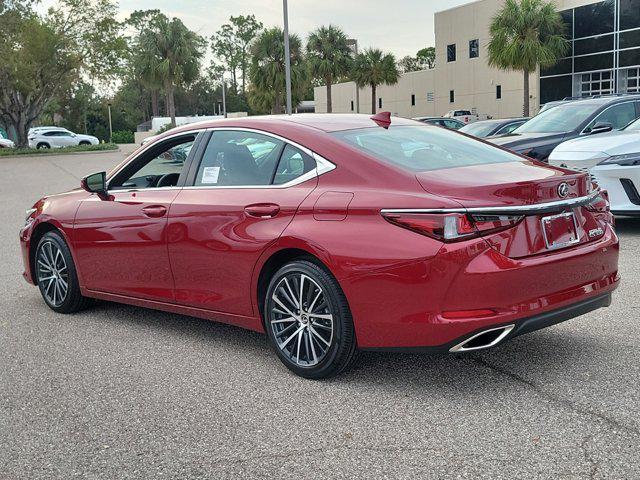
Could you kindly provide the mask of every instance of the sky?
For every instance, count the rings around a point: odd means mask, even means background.
[[[357,38],[359,49],[376,47],[395,54],[399,58],[408,55],[414,55],[421,48],[434,45],[433,16],[435,12],[471,2],[473,0],[289,0],[289,27],[291,32],[299,34],[304,40],[308,32],[321,25],[333,24],[342,28],[350,38]],[[282,0],[120,0],[120,19],[125,19],[133,10],[159,9],[167,15],[180,18],[187,27],[208,38],[231,16],[254,14],[265,26],[282,26]],[[55,0],[43,0],[40,5],[41,10],[55,3]]]

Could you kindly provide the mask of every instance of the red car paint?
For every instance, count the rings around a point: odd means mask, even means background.
[[[480,165],[413,173],[380,161],[336,139],[330,132],[363,127],[382,128],[363,115],[301,115],[286,117],[228,119],[183,127],[178,131],[222,127],[250,128],[277,135],[310,149],[336,165],[336,169],[289,188],[174,189],[113,193],[107,201],[80,189],[44,198],[34,205],[37,210],[20,233],[26,280],[32,283],[32,236],[52,227],[61,231],[70,246],[84,295],[216,320],[263,332],[258,293],[260,273],[270,258],[287,249],[301,250],[317,257],[338,280],[352,311],[358,345],[362,348],[423,347],[444,345],[486,326],[504,324],[576,303],[614,290],[618,282],[618,242],[609,212],[593,212],[584,207],[574,207],[580,240],[579,244],[550,252],[545,246],[539,215],[529,216],[505,231],[448,244],[390,223],[381,214],[382,209],[440,209],[529,205],[559,200],[558,185],[565,181],[569,186],[568,199],[588,194],[587,177],[523,158],[520,162]],[[390,125],[419,125],[423,128],[438,128],[394,117]],[[604,233],[594,239],[587,233],[599,227]],[[153,141],[159,142],[173,131]]]

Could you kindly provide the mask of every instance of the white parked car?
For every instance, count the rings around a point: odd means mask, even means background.
[[[461,121],[466,124],[475,122],[480,119],[478,115],[473,113],[469,110],[451,110],[444,114],[443,117],[448,118],[453,118]]]
[[[14,148],[16,144],[12,141],[4,137],[4,136],[0,131],[0,148]]]
[[[39,127],[30,129],[28,137],[30,148],[58,148],[82,145],[95,145],[99,144],[99,140],[94,136],[78,134],[72,132],[64,128],[58,127]]]
[[[605,134],[583,137],[567,141],[557,146],[548,158],[551,165],[590,173],[592,180],[602,188],[608,191],[612,212],[617,215],[640,215],[640,118],[620,130]]]

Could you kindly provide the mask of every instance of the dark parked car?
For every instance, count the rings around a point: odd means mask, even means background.
[[[516,152],[545,162],[552,150],[562,142],[585,135],[591,135],[608,131],[621,129],[640,115],[640,95],[628,95],[593,98],[589,98],[567,102],[543,111],[509,134],[487,138],[491,142]]]
[[[427,124],[439,126],[452,130],[458,130],[467,124],[459,120],[451,118],[437,117],[417,117],[413,120],[417,120]]]
[[[522,118],[514,118],[494,120],[485,120],[472,123],[466,125],[459,130],[462,132],[479,138],[483,138],[495,135],[501,135],[510,133],[530,119],[527,117]]]

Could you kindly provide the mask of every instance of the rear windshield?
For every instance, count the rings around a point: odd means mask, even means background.
[[[426,126],[392,126],[388,129],[377,127],[366,128],[333,132],[333,136],[356,148],[385,162],[390,163],[411,171],[423,171],[495,163],[521,161],[520,157],[496,147],[445,129],[431,127]]]

